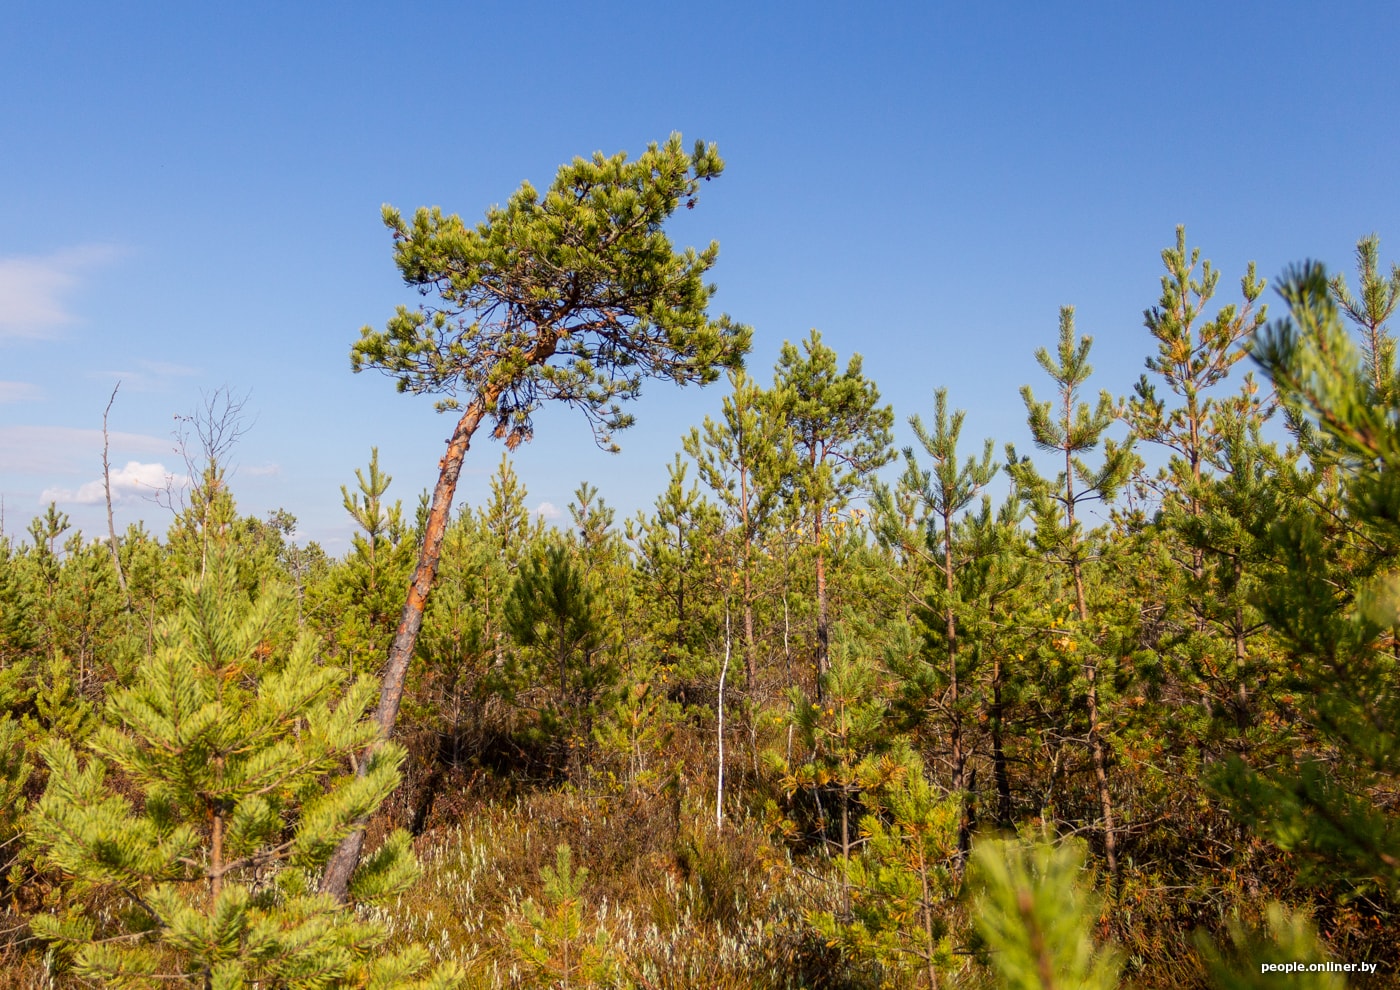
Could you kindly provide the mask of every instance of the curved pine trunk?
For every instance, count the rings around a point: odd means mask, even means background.
[[[428,597],[435,581],[444,537],[464,457],[486,410],[486,399],[478,398],[467,407],[456,427],[440,465],[440,475],[435,487],[418,560],[388,657],[375,718],[381,737],[359,760],[359,773],[363,775],[377,747],[391,737],[404,692],[406,673],[421,629]],[[361,820],[341,842],[327,864],[318,889],[342,903],[346,901],[350,878],[360,859],[363,846],[365,821]]]

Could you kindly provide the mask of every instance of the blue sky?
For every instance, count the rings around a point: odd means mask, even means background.
[[[249,430],[234,452],[234,490],[245,513],[284,507],[301,519],[300,535],[342,552],[351,530],[338,494],[375,447],[407,506],[431,483],[452,422],[375,374],[351,375],[347,351],[364,323],[380,324],[410,295],[398,280],[379,206],[439,205],[472,221],[527,179],[541,186],[573,155],[632,150],[676,132],[717,142],[728,170],[672,228],[679,244],[721,243],[715,307],[756,327],[750,372],[767,381],[782,342],[818,328],[843,359],[856,350],[902,425],[942,384],[969,414],[965,437],[1029,446],[1018,386],[1045,387],[1033,351],[1054,341],[1059,305],[1077,305],[1079,331],[1095,335],[1096,386],[1126,393],[1151,348],[1141,314],[1159,295],[1160,257],[1178,222],[1223,273],[1221,297],[1230,298],[1249,259],[1268,277],[1306,256],[1349,269],[1355,240],[1375,230],[1388,266],[1400,241],[1397,47],[1400,22],[1389,5],[1239,4],[509,4],[89,4],[17,0],[0,18],[0,482],[7,532],[17,535],[51,497],[89,534],[105,528],[98,491],[101,414],[117,378],[123,383],[111,415],[118,525],[140,518],[162,533],[170,516],[138,494],[154,477],[183,471],[170,435],[175,419],[221,385],[246,394]],[[624,516],[651,505],[684,431],[718,409],[722,391],[656,385],[645,389],[619,456],[598,451],[578,414],[548,410],[537,418],[537,439],[513,457],[535,507],[563,509],[580,480],[590,480]],[[469,455],[458,499],[480,504],[502,451],[483,436]]]

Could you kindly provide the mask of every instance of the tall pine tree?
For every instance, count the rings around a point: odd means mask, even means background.
[[[1103,391],[1094,407],[1080,400],[1081,390],[1093,372],[1088,357],[1093,338],[1075,336],[1073,307],[1063,307],[1060,313],[1059,340],[1055,356],[1043,347],[1036,352],[1037,361],[1055,383],[1057,400],[1037,402],[1029,385],[1021,389],[1035,446],[1063,458],[1063,468],[1053,480],[1040,475],[1028,458],[1018,458],[1013,447],[1008,446],[1008,471],[1034,513],[1036,547],[1069,574],[1075,611],[1082,636],[1086,636],[1090,616],[1085,588],[1085,567],[1096,551],[1097,536],[1084,528],[1080,507],[1089,501],[1111,500],[1128,479],[1137,463],[1131,440],[1121,446],[1104,436],[1117,417],[1117,407],[1109,393]],[[1118,843],[1109,773],[1110,760],[1103,721],[1100,676],[1102,658],[1091,648],[1082,660],[1089,727],[1086,736],[1101,816],[1101,834],[1110,875],[1118,875]],[[1105,451],[1098,467],[1091,467],[1082,457],[1102,444]],[[1065,637],[1064,648],[1078,650],[1078,641]]]

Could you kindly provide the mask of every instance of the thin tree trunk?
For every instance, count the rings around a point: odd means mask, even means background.
[[[790,647],[790,629],[789,608],[786,587],[783,594],[784,625],[783,638],[783,644],[785,664],[787,669],[789,678],[793,677],[792,663]]]
[[[849,872],[851,849],[849,822],[849,783],[842,782],[841,793],[842,877],[843,921],[849,922],[852,916]],[[850,773],[849,768],[846,768],[845,776],[849,781]]]
[[[1107,756],[1101,733],[1098,682],[1098,658],[1091,657],[1086,661],[1087,703],[1090,724],[1088,738],[1092,766],[1099,798],[1106,861],[1111,885],[1116,885],[1118,873],[1117,839],[1114,818],[1114,811],[1107,767]],[[1087,617],[1080,564],[1076,558],[1073,563],[1073,573],[1081,623],[1087,621]]]
[[[1101,733],[1098,682],[1098,658],[1092,655],[1086,658],[1087,703],[1089,718],[1088,741],[1092,767],[1099,799],[1106,863],[1108,868],[1110,892],[1116,887],[1118,875],[1117,839],[1114,818],[1114,811],[1107,767],[1107,756]],[[1066,449],[1066,501],[1069,533],[1071,542],[1070,561],[1076,597],[1077,615],[1081,624],[1087,623],[1088,617],[1078,542],[1074,527],[1073,465],[1070,452]],[[1066,419],[1068,423],[1068,400]]]
[[[718,687],[717,716],[718,720],[717,735],[717,779],[716,802],[716,830],[722,830],[724,789],[724,694],[726,678],[731,656],[731,642],[729,604],[726,598],[725,609],[725,652]]]
[[[953,604],[954,586],[954,566],[952,558],[951,512],[946,509],[942,514],[944,540],[945,608],[946,632],[948,646],[950,741],[953,768],[951,789],[959,807],[958,844],[957,864],[960,869],[970,849],[971,823],[969,813],[966,780],[966,763],[959,706],[960,697],[957,658],[956,619]]]
[[[117,537],[115,531],[110,479],[108,418],[121,383],[119,379],[113,389],[103,416],[103,475],[109,537],[109,548],[120,586],[128,611],[132,608],[130,596],[120,559]]]
[[[1088,692],[1088,702],[1090,721],[1090,732],[1089,737],[1092,763],[1100,801],[1106,858],[1111,885],[1116,884],[1118,872],[1117,840],[1111,791],[1108,777],[1106,752],[1099,726],[1099,704],[1097,682],[1097,663],[1088,670],[1089,687]]]
[[[468,405],[456,427],[443,458],[415,571],[388,658],[375,717],[381,737],[359,760],[358,773],[363,776],[373,754],[383,742],[391,737],[404,692],[406,672],[421,628],[428,597],[435,581],[444,536],[463,460],[488,405],[488,397],[478,397]],[[341,842],[327,864],[319,889],[343,904],[346,900],[350,877],[359,862],[363,846],[365,821],[361,819]]]
[[[1244,734],[1253,722],[1248,682],[1246,674],[1248,663],[1248,646],[1246,625],[1242,607],[1237,605],[1235,609],[1233,634],[1236,684],[1234,701],[1236,725],[1243,749]],[[1236,581],[1238,585],[1239,564],[1236,564]]]
[[[930,988],[937,988],[939,980],[935,962],[937,958],[927,860],[924,850],[920,848],[918,854],[918,868],[922,891],[922,909],[925,944],[924,956]],[[923,841],[921,836],[917,841]]]
[[[829,634],[827,610],[825,549],[822,545],[823,528],[822,523],[822,511],[818,509],[814,518],[814,540],[816,547],[817,641],[816,648],[816,696],[819,703],[823,701],[824,695],[823,679],[829,668]]]
[[[753,659],[754,650],[753,641],[753,609],[749,596],[751,592],[748,572],[745,572],[745,592],[746,600],[744,606],[745,640],[745,684],[744,715],[749,741],[749,749],[752,775],[756,780],[759,775],[759,751],[757,743],[757,720],[759,705],[757,695]]]
[[[224,824],[222,816],[216,812],[212,817],[211,854],[210,863],[210,889],[211,903],[216,902],[221,893],[224,864],[223,846],[224,832]]]
[[[741,484],[742,512],[741,525],[744,536],[743,555],[743,596],[745,689],[752,701],[755,691],[754,648],[753,596],[752,587],[752,554],[753,534],[749,519],[749,512],[746,473],[741,472],[740,478]]]
[[[992,707],[989,720],[991,736],[994,776],[998,799],[997,808],[997,824],[1000,829],[1013,829],[1011,798],[1008,769],[1003,740],[1003,728],[1004,706],[1002,694],[1003,679],[1001,659],[997,658],[993,663],[992,684]]]

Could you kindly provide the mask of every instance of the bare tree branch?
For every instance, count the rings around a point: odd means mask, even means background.
[[[109,535],[109,547],[121,590],[129,611],[131,607],[131,599],[121,563],[114,523],[110,475],[108,421],[110,412],[121,383],[119,379],[115,384],[103,415],[103,477]]]

